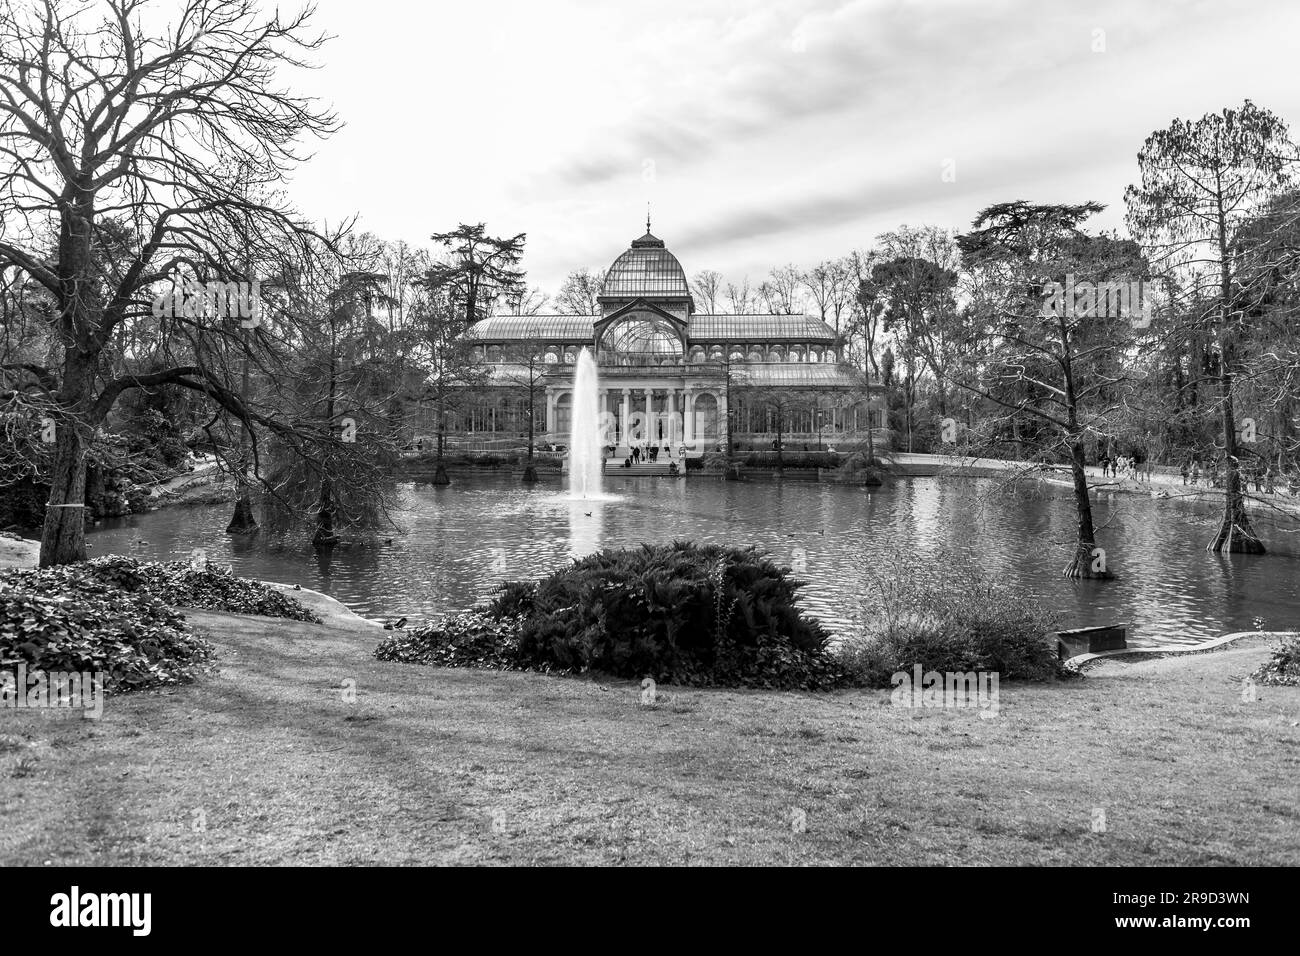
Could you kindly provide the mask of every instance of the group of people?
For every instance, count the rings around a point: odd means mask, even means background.
[[[674,473],[678,466],[673,457],[671,445],[667,442],[661,444],[643,441],[631,446],[630,453],[624,460],[623,467],[628,468],[635,464],[646,462],[658,462],[661,456],[670,462],[670,472]],[[614,447],[610,445],[609,452],[613,453]]]
[[[1278,469],[1271,463],[1254,461],[1243,463],[1240,467],[1241,479],[1243,490],[1250,490],[1253,484],[1254,491],[1272,495],[1282,493],[1300,497],[1300,475],[1287,473]],[[1202,466],[1200,459],[1192,458],[1179,466],[1183,484],[1195,487],[1203,483],[1207,487],[1223,487],[1226,479],[1226,467],[1222,461]]]
[[[1140,483],[1144,481],[1150,484],[1152,472],[1152,464],[1149,458],[1143,463],[1137,454],[1127,456],[1121,454],[1114,457],[1104,453],[1100,460],[1103,477],[1132,478]]]
[[[628,463],[633,464],[640,462],[657,462],[661,451],[665,458],[671,459],[671,446],[666,441],[662,446],[652,443],[642,442],[631,447],[631,453]]]

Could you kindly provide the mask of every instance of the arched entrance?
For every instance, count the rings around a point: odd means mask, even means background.
[[[571,430],[572,418],[572,393],[565,393],[558,397],[555,404],[555,425],[552,431],[566,437]]]
[[[718,403],[716,397],[707,392],[696,397],[694,404],[694,418],[692,434],[702,440],[710,440],[715,441],[719,438],[718,427]]]

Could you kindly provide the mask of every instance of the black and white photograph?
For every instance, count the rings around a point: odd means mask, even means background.
[[[482,0],[0,0],[0,866],[37,901],[11,909],[32,925],[90,940],[164,935],[181,913],[160,894],[200,877],[230,888],[264,868],[295,868],[309,886],[368,889],[357,868],[903,868],[999,870],[1020,889],[978,906],[1063,909],[1111,938],[1169,928],[1241,944],[1255,927],[1249,880],[1300,861],[1300,5],[1282,0]]]

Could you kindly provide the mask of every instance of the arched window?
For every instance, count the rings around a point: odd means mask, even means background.
[[[721,361],[724,356],[724,349],[718,345],[713,345],[709,351],[709,361]]]
[[[762,362],[764,357],[762,350],[756,346],[751,348],[748,358],[750,362]]]
[[[737,348],[732,350],[729,356],[731,361],[743,361],[745,357],[744,353],[741,349]]]
[[[718,438],[718,401],[712,394],[704,393],[696,397],[694,404],[694,420],[692,434],[697,437],[705,440]]]
[[[612,324],[604,330],[599,343],[602,363],[623,365],[662,365],[665,359],[680,360],[683,354],[682,342],[675,327],[668,321],[657,315],[635,313]]]
[[[572,393],[564,393],[558,397],[555,406],[555,422],[552,431],[567,435],[571,429],[572,417]]]
[[[791,347],[789,353],[789,361],[794,362],[803,362],[803,352],[801,347],[796,345]]]
[[[703,347],[697,345],[690,348],[690,360],[693,364],[705,361],[705,351]]]
[[[784,350],[779,346],[773,346],[769,351],[767,359],[770,362],[781,362],[785,361]]]
[[[491,363],[499,363],[502,358],[502,348],[498,345],[492,345],[487,348],[487,361]]]
[[[572,349],[567,349],[564,354],[564,360],[566,364],[572,364],[576,362],[577,352]]]
[[[810,348],[808,355],[808,361],[811,363],[816,363],[820,361],[820,352],[815,348]]]
[[[547,350],[544,356],[544,364],[557,364],[559,361],[559,357],[554,350]]]

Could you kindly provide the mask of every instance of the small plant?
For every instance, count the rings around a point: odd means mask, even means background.
[[[1290,686],[1300,685],[1300,633],[1281,640],[1269,659],[1251,674],[1251,679],[1258,684]]]
[[[510,616],[492,617],[480,608],[449,616],[438,624],[427,624],[397,634],[384,640],[376,649],[375,656],[379,660],[444,667],[471,667],[491,669],[518,669],[519,618]]]
[[[1004,680],[1045,680],[1067,676],[1047,635],[1056,629],[1055,619],[1028,596],[990,579],[978,568],[953,555],[939,556],[925,567],[910,559],[897,559],[892,566],[875,570],[870,576],[864,619],[859,631],[845,640],[836,652],[855,685],[886,687],[895,672],[910,671],[919,664],[927,671],[983,671],[999,673]],[[943,569],[941,576],[934,573],[935,566]]]

